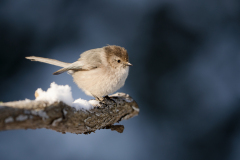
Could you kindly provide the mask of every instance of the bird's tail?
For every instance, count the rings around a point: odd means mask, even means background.
[[[65,67],[71,64],[71,63],[62,62],[54,59],[45,58],[41,57],[29,56],[31,57],[25,57],[25,58],[30,60],[33,61],[37,61],[50,64],[62,67]]]

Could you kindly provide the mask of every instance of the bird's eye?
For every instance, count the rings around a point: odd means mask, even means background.
[[[119,63],[122,61],[120,60],[116,61]]]

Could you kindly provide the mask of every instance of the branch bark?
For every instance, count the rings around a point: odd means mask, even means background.
[[[115,130],[122,133],[125,127],[121,125],[113,125],[113,124],[122,120],[129,119],[139,114],[139,108],[137,104],[129,95],[122,93],[116,93],[103,103],[101,103],[97,106],[90,110],[77,110],[73,107],[69,106],[62,102],[56,102],[52,104],[42,101],[18,101],[12,102],[0,103],[0,131],[6,130],[23,129],[30,129],[45,128],[54,130],[60,132],[64,133],[69,132],[79,134],[88,134],[95,131],[99,129],[108,129]]]

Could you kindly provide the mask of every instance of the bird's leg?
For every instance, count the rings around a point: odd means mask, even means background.
[[[113,103],[117,103],[107,95],[103,97],[105,100],[112,101]]]
[[[103,97],[99,97],[93,94],[92,94],[94,98],[95,96],[95,99],[101,103],[106,104],[108,104],[108,101],[110,101],[114,103],[117,103],[107,95]]]
[[[95,96],[97,95],[92,94],[95,99],[100,102],[104,101],[104,98],[100,97]]]
[[[111,98],[107,95],[103,97],[104,99],[111,100]]]

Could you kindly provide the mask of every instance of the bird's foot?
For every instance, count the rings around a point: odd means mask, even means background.
[[[107,95],[103,97],[104,99],[108,101],[113,101],[111,102],[116,103],[115,100],[114,100]]]
[[[94,96],[97,101],[99,101],[99,102],[107,105],[109,102],[113,103],[117,103],[107,95],[108,96],[100,97]]]

